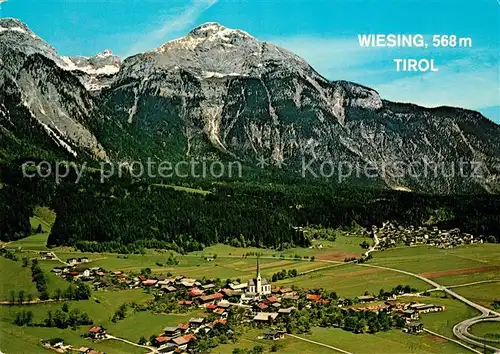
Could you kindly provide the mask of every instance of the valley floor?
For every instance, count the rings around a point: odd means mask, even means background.
[[[377,294],[381,288],[388,290],[398,285],[409,285],[421,292],[430,291],[430,296],[403,299],[446,306],[446,311],[422,315],[424,327],[449,339],[454,339],[452,328],[455,324],[476,315],[477,311],[439,291],[433,291],[432,286],[412,276],[377,268],[371,268],[343,262],[345,256],[358,255],[365,251],[358,245],[364,241],[372,242],[370,238],[338,236],[335,242],[317,241],[314,248],[286,250],[282,252],[266,249],[238,248],[222,245],[209,246],[205,251],[175,256],[179,264],[170,266],[165,263],[171,252],[152,251],[144,255],[86,254],[67,248],[52,249],[59,259],[38,261],[47,277],[48,290],[51,295],[59,288],[66,288],[69,283],[49,271],[72,257],[89,257],[88,267],[101,267],[109,271],[137,272],[147,267],[154,273],[181,275],[196,278],[239,279],[244,282],[255,275],[255,252],[261,253],[261,274],[268,278],[284,269],[296,269],[300,276],[279,281],[272,285],[287,287],[318,288],[336,292],[339,296],[353,298],[367,292]],[[447,286],[457,286],[453,291],[491,309],[493,301],[498,299],[500,284],[500,246],[488,244],[464,246],[446,250],[423,246],[398,248],[374,253],[370,264],[405,270],[425,276]],[[465,353],[470,351],[449,340],[426,333],[411,335],[395,330],[373,334],[354,334],[341,329],[325,328],[313,328],[310,334],[273,341],[262,339],[264,330],[247,329],[235,344],[223,344],[211,351],[215,353],[232,353],[235,348],[252,348],[261,344],[266,351],[277,350],[283,353],[298,354],[335,352],[329,346],[352,353]],[[42,321],[48,311],[60,308],[60,302],[28,305],[0,305],[0,349],[5,354],[48,353],[40,344],[40,340],[59,337],[76,347],[87,346],[106,353],[145,353],[146,349],[117,341],[100,341],[92,343],[80,336],[88,331],[88,326],[66,329],[17,326],[13,322],[18,312],[27,309],[32,310],[36,322]],[[85,312],[97,323],[105,327],[110,334],[137,343],[142,336],[148,338],[168,326],[173,326],[202,314],[202,309],[180,314],[154,314],[148,311],[132,313],[123,320],[112,322],[111,318],[121,303],[127,302],[144,303],[153,297],[142,289],[115,291],[92,291],[92,299],[81,301],[68,301],[69,307]],[[0,257],[0,301],[9,302],[12,292],[23,290],[34,297],[37,293],[32,281],[29,267],[23,267],[21,261],[16,262]],[[44,233],[4,245],[20,258],[37,258],[39,252],[44,250],[48,230],[44,226]],[[471,331],[478,336],[494,337],[500,333],[497,323],[481,323],[472,327]]]

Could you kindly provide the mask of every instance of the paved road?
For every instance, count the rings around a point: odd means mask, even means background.
[[[482,314],[465,320],[453,326],[453,332],[455,336],[461,340],[473,345],[491,350],[496,353],[500,353],[500,349],[496,347],[486,344],[484,344],[478,341],[478,337],[473,338],[473,336],[468,332],[468,328],[477,323],[487,321],[500,320],[500,313],[473,302],[438,283],[430,279],[424,277],[420,275],[402,270],[363,263],[360,266],[376,268],[393,271],[408,275],[419,279],[450,295],[454,298],[478,310]]]
[[[354,354],[352,353],[339,348],[335,347],[322,343],[310,340],[296,335],[290,334],[285,334],[288,336],[304,341],[311,343],[328,348],[345,354]]]
[[[56,252],[52,252],[52,255],[53,253],[55,259],[65,265],[69,265],[67,264],[69,263],[65,262],[58,257],[55,253]]]
[[[134,346],[146,349],[150,351],[150,353],[158,353],[158,349],[156,348],[138,344],[127,340],[119,337],[117,337],[107,334],[106,337],[106,339],[115,340],[121,341]]]
[[[447,286],[448,289],[460,287],[471,286],[479,284],[496,282],[500,282],[500,279],[496,279],[492,280],[486,280],[469,283],[455,285]]]
[[[374,241],[375,241],[374,245],[369,248],[365,253],[364,256],[366,257],[376,249],[379,244],[379,240],[376,234],[374,234]]]

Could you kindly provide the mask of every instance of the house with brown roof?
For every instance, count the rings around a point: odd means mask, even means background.
[[[182,305],[189,306],[193,304],[193,301],[185,300],[180,300],[179,302],[178,300],[178,305]]]
[[[205,319],[203,318],[191,318],[189,321],[189,325],[194,328],[201,326],[204,322]]]
[[[89,337],[91,337],[93,339],[102,339],[106,338],[106,329],[99,327],[93,326],[89,331]]]
[[[188,334],[186,335],[171,339],[171,342],[175,344],[178,348],[182,349],[186,349],[188,344],[192,341],[196,341],[196,337],[192,334]]]
[[[259,312],[254,316],[253,320],[257,322],[271,322],[275,320],[278,316],[278,313]]]
[[[291,306],[293,307],[279,309],[278,312],[279,314],[288,315],[292,313],[295,309],[295,307]]]
[[[224,295],[220,293],[217,293],[209,295],[199,297],[199,300],[204,303],[213,301],[222,299],[224,296]]]
[[[359,296],[354,299],[362,303],[371,302],[376,300],[376,297],[372,295],[366,295],[362,296]]]
[[[177,291],[177,290],[174,286],[168,285],[162,285],[161,284],[160,289],[163,291],[167,293],[172,293]]]

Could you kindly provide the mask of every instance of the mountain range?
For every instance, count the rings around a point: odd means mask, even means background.
[[[325,166],[338,170],[346,166],[363,170],[347,177],[348,181],[390,188],[440,194],[459,193],[498,193],[500,189],[500,126],[474,111],[449,107],[427,108],[407,103],[396,103],[382,99],[376,90],[352,82],[327,80],[300,57],[276,45],[258,40],[244,31],[229,29],[217,23],[206,23],[190,31],[185,37],[170,41],[151,51],[126,58],[122,61],[108,50],[93,57],[64,57],[17,19],[0,19],[0,159],[24,158],[28,157],[127,162],[148,159],[176,161],[187,159],[237,160],[253,168],[257,159],[267,159],[270,170],[300,175],[307,165],[307,178],[332,178],[333,173],[324,174]],[[366,167],[377,173],[367,178]]]

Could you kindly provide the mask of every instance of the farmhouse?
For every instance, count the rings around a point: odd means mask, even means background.
[[[423,324],[419,322],[414,321],[410,321],[412,322],[407,323],[403,331],[407,333],[421,333],[423,330]]]
[[[39,254],[41,259],[44,260],[52,260],[56,258],[52,252],[42,251]]]
[[[285,333],[284,331],[276,330],[269,330],[271,331],[266,331],[264,335],[266,339],[273,340],[283,339],[285,337]]]
[[[273,321],[278,317],[278,313],[259,312],[258,312],[253,319],[254,321],[259,322],[269,322]]]
[[[180,335],[180,329],[177,327],[168,327],[164,328],[164,336],[169,337],[175,337]]]
[[[414,310],[419,313],[439,312],[445,310],[444,306],[440,305],[428,304],[423,304],[417,303],[409,306],[409,308]]]
[[[171,341],[179,348],[182,349],[186,349],[189,342],[196,340],[196,338],[193,334],[190,334],[182,336],[175,338],[174,337]]]
[[[357,300],[362,303],[371,302],[376,300],[376,297],[372,295],[364,295],[366,296],[361,296],[354,298]]]
[[[203,324],[204,320],[204,318],[192,318],[189,320],[189,324],[190,326],[195,328],[201,326]]]
[[[89,331],[89,337],[91,337],[93,339],[102,339],[106,338],[106,329],[105,329],[101,327],[92,327]]]
[[[154,279],[150,279],[142,281],[143,286],[155,286],[158,281]]]
[[[247,288],[247,284],[241,284],[237,282],[233,282],[228,285],[230,289],[234,291],[237,290],[243,290]]]
[[[295,307],[291,307],[287,308],[279,309],[278,312],[279,314],[288,315],[292,313],[295,309]]]

